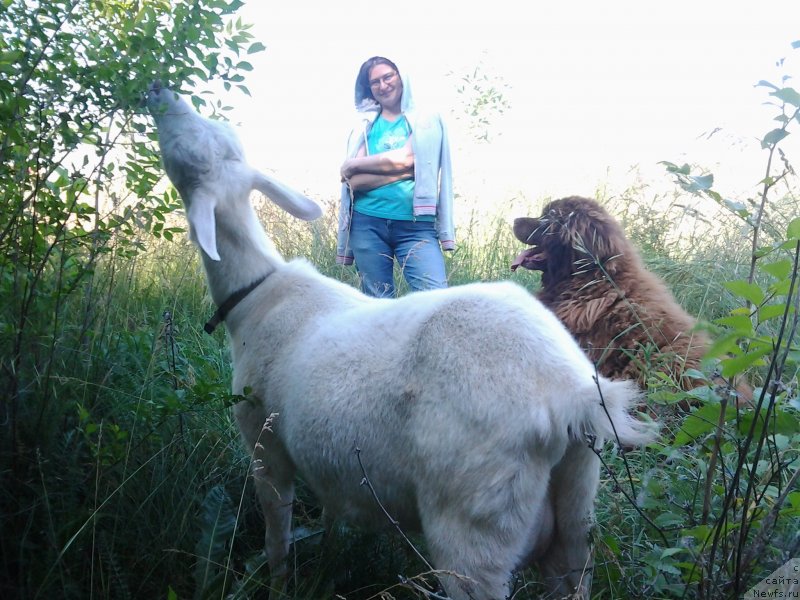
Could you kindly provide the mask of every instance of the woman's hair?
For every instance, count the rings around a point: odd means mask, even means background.
[[[355,88],[355,103],[358,107],[365,99],[369,99],[375,101],[369,82],[369,74],[371,69],[378,64],[384,64],[390,67],[399,74],[401,74],[396,64],[387,58],[379,56],[373,56],[365,61],[360,67],[357,78]]]

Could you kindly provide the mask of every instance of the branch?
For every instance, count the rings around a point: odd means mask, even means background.
[[[370,481],[367,474],[361,458],[361,450],[357,445],[354,449],[363,477],[360,485],[366,485],[378,506],[390,522],[397,530],[405,541],[428,568],[432,572],[434,568],[425,558],[406,535],[400,526],[399,521],[395,520],[382,503],[379,498],[376,491]]]

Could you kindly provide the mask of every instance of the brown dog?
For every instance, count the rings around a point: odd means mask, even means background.
[[[548,203],[539,218],[516,218],[513,227],[516,238],[531,246],[520,254],[512,264],[512,271],[521,266],[542,272],[542,288],[536,296],[560,318],[604,376],[616,379],[634,379],[644,388],[649,376],[656,371],[664,372],[686,390],[707,384],[686,374],[689,369],[700,370],[702,358],[711,342],[704,333],[695,330],[696,320],[678,305],[662,280],[645,268],[638,252],[625,235],[619,223],[596,201],[581,197],[567,197]],[[737,385],[738,404],[752,400],[752,390],[748,384]]]

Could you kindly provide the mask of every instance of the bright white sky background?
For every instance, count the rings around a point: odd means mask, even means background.
[[[389,57],[410,77],[416,99],[438,109],[446,117],[453,137],[455,187],[462,197],[490,204],[517,196],[537,208],[542,198],[574,194],[593,195],[597,185],[624,186],[633,180],[629,168],[636,166],[658,186],[672,182],[657,161],[700,163],[715,172],[718,192],[740,199],[753,194],[767,159],[755,140],[777,125],[772,119],[778,111],[763,106],[768,92],[753,85],[762,78],[780,85],[782,74],[795,77],[787,83],[800,91],[800,49],[792,50],[791,41],[800,40],[800,0],[629,0],[536,2],[520,0],[367,2],[359,0],[249,0],[239,14],[268,50],[247,58],[255,67],[246,80],[252,99],[233,89],[223,101],[234,107],[229,118],[238,125],[250,162],[321,200],[334,200],[339,190],[338,171],[353,110],[353,87],[359,63],[375,53]],[[454,91],[460,77],[481,63],[483,73],[504,83],[511,108],[496,124],[496,135],[490,144],[472,143],[451,114],[460,99]],[[800,123],[796,123],[785,147],[800,170]]]

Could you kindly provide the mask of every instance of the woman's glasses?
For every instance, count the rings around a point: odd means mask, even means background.
[[[393,71],[380,77],[370,80],[369,83],[370,88],[379,88],[382,83],[388,85],[392,82],[397,75],[397,71]]]

